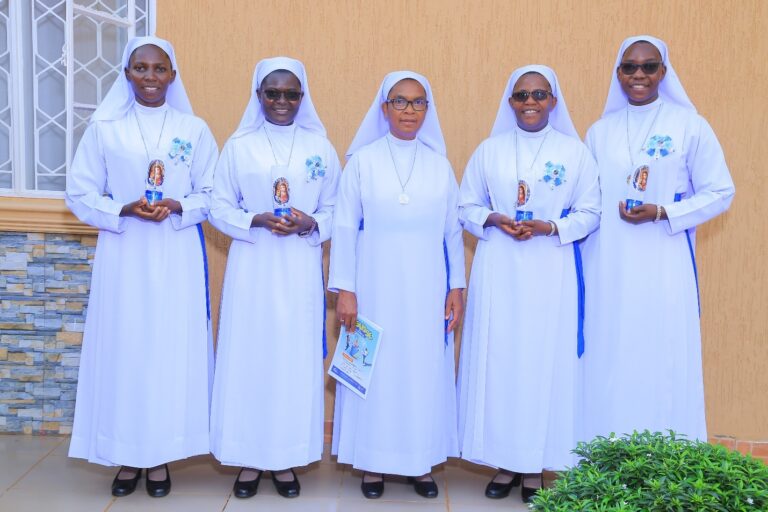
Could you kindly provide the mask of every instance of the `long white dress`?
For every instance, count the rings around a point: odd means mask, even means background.
[[[452,289],[465,287],[465,276],[462,232],[458,217],[458,187],[449,161],[417,140],[404,141],[388,135],[354,152],[342,175],[334,222],[329,289],[356,292],[358,313],[383,327],[383,333],[368,397],[364,400],[337,383],[332,449],[339,461],[367,471],[403,475],[422,475],[457,452],[453,337],[445,335],[444,311],[447,286]],[[413,152],[417,150],[412,175],[405,188],[410,201],[405,205],[398,203],[402,191],[387,144],[387,138],[397,161],[402,181],[406,182]]]
[[[460,215],[464,228],[479,238],[472,266],[462,341],[458,387],[459,401],[459,437],[463,459],[524,473],[563,468],[573,463],[574,435],[577,392],[577,331],[578,295],[574,243],[596,228],[600,219],[600,196],[597,167],[585,144],[548,126],[539,132],[527,132],[518,128],[485,140],[473,154],[461,182]],[[533,218],[555,221],[559,234],[550,238],[540,236],[521,243],[495,227],[482,228],[489,215],[496,211],[515,219],[519,179],[528,183],[532,193],[524,209],[533,212]],[[554,179],[545,183],[547,165],[563,165],[558,175],[566,180],[556,186]],[[563,210],[569,210],[567,217],[560,219]]]
[[[694,228],[726,210],[731,203],[734,187],[719,142],[707,122],[692,110],[659,100],[645,106],[633,106],[613,113],[595,123],[588,132],[586,141],[600,168],[603,210],[600,228],[589,238],[584,251],[587,303],[585,330],[589,349],[584,357],[585,387],[584,438],[615,433],[619,435],[637,430],[664,431],[669,428],[692,439],[707,440],[706,432],[698,293],[694,258]],[[618,203],[627,199],[631,170],[641,165],[649,165],[647,188],[643,199],[646,203],[663,205],[670,220],[657,223],[631,224],[619,218]],[[640,150],[648,141],[647,153]],[[676,194],[682,194],[682,200],[676,201]]]
[[[211,422],[211,451],[223,464],[277,470],[306,465],[321,458],[324,432],[323,342],[325,309],[321,243],[330,238],[340,167],[336,152],[327,138],[300,127],[271,125],[230,140],[223,149],[217,169],[210,217],[214,226],[233,238],[229,253],[223,288]],[[285,175],[290,185],[290,205],[316,218],[318,229],[309,237],[275,235],[266,229],[250,227],[253,215],[273,210],[273,181],[281,176],[271,176],[276,156],[282,166],[288,161],[295,128],[296,134],[289,169]],[[325,176],[311,177],[312,166],[306,161],[319,156]]]
[[[207,216],[218,148],[210,131],[201,119],[178,111],[167,105],[151,109],[137,104],[121,120],[93,122],[86,131],[76,153],[67,181],[67,204],[81,220],[99,229],[80,365],[74,423],[69,455],[101,464],[150,467],[209,451],[208,436],[209,397],[212,365],[206,306],[206,283],[203,238],[199,225]],[[165,155],[164,196],[181,202],[183,215],[172,215],[161,223],[119,216],[122,206],[144,196],[148,162],[137,122],[138,115],[150,152],[158,141],[166,111],[167,115],[158,147]],[[178,150],[180,142],[192,144],[187,153]]]

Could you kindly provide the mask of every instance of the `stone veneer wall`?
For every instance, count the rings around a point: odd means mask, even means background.
[[[65,434],[71,433],[81,346],[96,239],[95,235],[74,235],[0,232],[0,433]]]

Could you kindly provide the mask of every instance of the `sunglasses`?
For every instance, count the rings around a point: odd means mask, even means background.
[[[548,96],[553,96],[551,92],[545,90],[539,89],[531,91],[523,90],[517,91],[512,93],[511,96],[514,101],[522,103],[526,101],[530,96],[536,101],[542,101],[546,100]]]
[[[647,75],[651,75],[656,73],[661,65],[661,62],[647,62],[640,64],[626,62],[622,62],[619,66],[621,73],[625,75],[632,75],[636,73],[638,69],[642,69],[643,73]]]
[[[271,101],[277,101],[282,95],[287,101],[294,102],[300,100],[303,95],[303,92],[293,90],[283,91],[275,89],[267,89],[262,92],[266,98]]]

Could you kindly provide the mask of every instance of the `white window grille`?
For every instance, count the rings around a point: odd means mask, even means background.
[[[152,33],[155,0],[0,0],[0,195],[60,197],[65,189],[67,172],[76,148],[92,114],[122,69],[120,61],[124,45],[130,37]]]

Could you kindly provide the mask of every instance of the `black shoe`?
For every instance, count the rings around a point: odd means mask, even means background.
[[[365,482],[364,477],[361,483],[361,490],[364,497],[368,499],[376,499],[380,498],[383,494],[384,490],[384,486],[383,475],[382,476],[382,480],[373,482]]]
[[[138,482],[141,476],[142,470],[138,468],[134,477],[129,479],[119,479],[120,472],[123,468],[121,467],[114,479],[112,484],[111,491],[113,496],[120,497],[128,496],[135,491]]]
[[[164,465],[166,477],[163,481],[154,481],[149,479],[150,470],[146,470],[146,479],[145,481],[147,494],[151,497],[157,497],[157,498],[166,496],[170,493],[171,487],[171,482],[170,475],[167,464]]]
[[[278,493],[282,496],[288,498],[294,498],[300,496],[300,485],[298,480],[292,468],[290,470],[293,476],[293,480],[285,482],[279,481],[276,479],[274,470],[272,473],[272,479],[275,487]]]
[[[419,481],[412,477],[408,477],[408,481],[413,484],[415,492],[421,496],[425,498],[436,498],[438,495],[438,486],[433,479],[426,481]]]
[[[513,488],[521,485],[522,477],[520,473],[516,473],[510,482],[505,484],[493,481],[489,482],[485,490],[485,497],[493,499],[500,499],[508,496]]]
[[[241,468],[233,487],[233,491],[236,498],[249,498],[255,495],[257,492],[258,487],[263,471],[259,471],[258,475],[255,479],[247,481],[241,481],[240,476],[245,468]]]
[[[540,488],[532,488],[526,487],[523,483],[521,490],[521,498],[524,503],[530,503],[533,499],[533,498],[540,489],[544,487],[543,482],[543,475],[540,476],[541,482]]]

